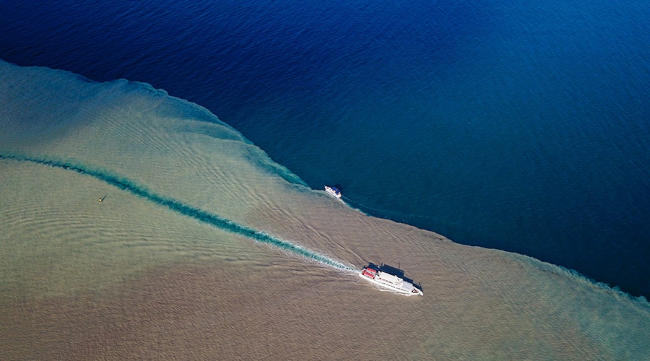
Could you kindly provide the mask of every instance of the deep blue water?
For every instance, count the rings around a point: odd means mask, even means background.
[[[458,242],[518,252],[573,269],[635,295],[650,296],[650,25],[650,1],[616,2],[601,0],[508,2],[503,0],[468,2],[453,0],[431,1],[348,1],[337,3],[318,1],[81,1],[34,2],[0,0],[0,58],[21,65],[40,65],[69,70],[96,80],[123,78],[148,82],[177,96],[202,104],[269,153],[273,159],[289,168],[316,189],[329,182],[340,185],[349,203],[370,213],[437,231]]]

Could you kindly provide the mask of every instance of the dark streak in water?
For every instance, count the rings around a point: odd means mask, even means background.
[[[91,176],[118,188],[143,198],[181,214],[211,225],[223,230],[253,239],[258,242],[270,244],[279,248],[342,270],[352,270],[352,268],[332,259],[289,242],[239,224],[219,216],[183,203],[177,200],[159,195],[136,183],[124,177],[106,171],[64,161],[17,154],[0,154],[0,159],[28,162],[73,171],[80,174]]]

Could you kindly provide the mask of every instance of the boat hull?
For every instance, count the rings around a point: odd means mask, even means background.
[[[389,290],[402,295],[409,296],[414,296],[418,295],[423,296],[422,291],[418,289],[411,285],[412,288],[406,289],[399,287],[380,282],[377,280],[364,275],[362,271],[361,273],[358,273],[359,277],[360,277],[384,289]],[[417,292],[413,292],[414,289]]]
[[[341,192],[334,188],[333,187],[325,186],[324,188],[326,192],[332,196],[340,199],[342,195],[341,196]]]

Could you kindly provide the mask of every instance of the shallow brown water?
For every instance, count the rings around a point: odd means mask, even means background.
[[[380,291],[352,273],[323,265],[287,249],[261,244],[110,185],[97,178],[46,165],[0,159],[0,353],[3,359],[123,360],[128,359],[417,359],[642,360],[650,356],[650,308],[647,303],[594,283],[566,270],[515,254],[455,244],[441,236],[406,225],[367,216],[321,193],[287,181],[285,171],[237,133],[203,110],[140,84],[117,82],[104,84],[84,82],[66,73],[0,64],[4,78],[0,85],[0,122],[7,131],[0,135],[0,152],[36,155],[44,159],[62,159],[125,177],[153,192],[272,235],[357,268],[371,262],[399,265],[411,279],[422,284],[425,297],[406,297]]]

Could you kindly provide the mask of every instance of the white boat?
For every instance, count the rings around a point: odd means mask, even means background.
[[[359,273],[360,277],[369,281],[379,286],[407,296],[419,295],[423,297],[423,292],[411,283],[397,276],[382,271],[371,266],[367,266]]]
[[[326,185],[325,186],[324,188],[327,193],[335,197],[340,199],[342,195],[339,189],[335,187]]]

